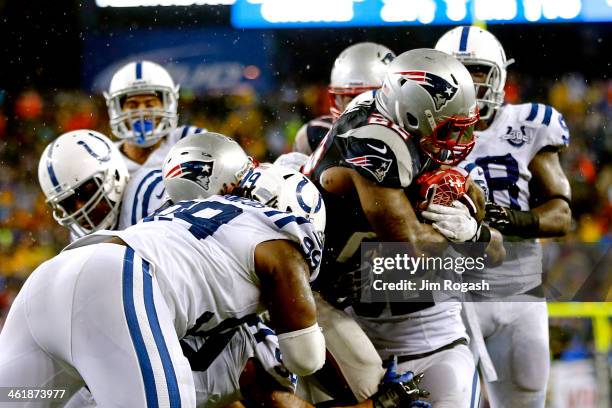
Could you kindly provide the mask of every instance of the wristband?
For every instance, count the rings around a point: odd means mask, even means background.
[[[528,211],[510,210],[511,225],[506,228],[506,231],[501,231],[506,235],[513,235],[528,238],[537,237],[539,233],[539,217],[534,211]]]

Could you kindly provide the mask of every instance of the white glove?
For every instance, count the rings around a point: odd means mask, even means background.
[[[444,206],[436,204],[429,204],[426,210],[422,212],[423,218],[433,222],[432,226],[449,240],[453,242],[460,242],[471,241],[476,237],[478,229],[478,224],[476,220],[470,213],[468,207],[455,199],[451,206]]]

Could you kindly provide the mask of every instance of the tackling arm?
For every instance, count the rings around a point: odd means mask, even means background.
[[[512,235],[526,238],[564,236],[571,226],[571,212],[569,204],[571,194],[569,183],[560,165],[557,151],[548,148],[540,151],[531,161],[529,168],[533,175],[533,182],[537,188],[533,189],[539,193],[535,197],[541,204],[527,212],[500,206],[492,203],[487,204],[486,220],[505,235]]]
[[[325,361],[325,341],[316,320],[316,308],[313,295],[309,283],[309,268],[304,258],[293,242],[286,240],[276,240],[260,243],[255,250],[255,270],[261,282],[262,297],[270,313],[271,322],[279,338],[279,347],[283,355],[287,368],[298,375],[309,375],[320,369]]]
[[[531,210],[538,216],[539,222],[538,237],[547,237],[564,236],[569,231],[571,224],[571,210],[569,204],[571,196],[571,191],[569,182],[561,167],[558,152],[549,150],[542,150],[532,159],[529,168],[532,173],[538,189],[541,193],[539,197],[543,203]]]

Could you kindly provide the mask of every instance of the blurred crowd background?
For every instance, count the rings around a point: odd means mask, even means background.
[[[201,42],[218,41],[218,49],[232,58],[232,47],[250,36],[257,46],[244,44],[233,53],[238,58],[252,47],[254,65],[242,66],[244,78],[261,78],[256,87],[242,78],[231,88],[204,90],[190,87],[193,77],[182,80],[178,124],[191,124],[234,137],[251,156],[265,162],[291,150],[295,134],[304,122],[328,112],[327,84],[333,61],[340,51],[355,41],[381,42],[398,52],[411,48],[430,46],[449,26],[397,28],[305,29],[247,32],[230,28],[226,8],[200,9],[185,7],[122,10],[96,9],[92,1],[67,0],[65,7],[50,7],[42,0],[23,2],[0,0],[0,48],[7,62],[0,65],[0,329],[11,303],[26,278],[40,263],[56,255],[68,242],[68,233],[53,220],[38,185],[37,170],[39,157],[46,145],[62,133],[87,127],[111,135],[105,103],[100,91],[109,84],[94,83],[92,70],[104,67],[105,58],[126,58],[115,54],[113,47],[127,49],[170,38],[168,47],[174,46],[187,37],[184,31],[208,27]],[[609,299],[612,271],[609,250],[612,240],[612,86],[609,46],[611,24],[496,25],[489,27],[518,63],[510,67],[505,96],[508,103],[537,102],[552,105],[563,114],[571,131],[570,147],[561,154],[562,165],[571,183],[574,224],[571,232],[560,244],[547,241],[546,280],[556,291],[548,294],[555,300],[572,300],[579,292],[581,301]],[[552,319],[551,324],[551,352],[555,358],[572,362],[592,355],[593,334],[590,319]],[[207,65],[211,57],[194,57],[187,63]],[[220,65],[221,69],[236,67],[232,65]],[[118,42],[124,35],[125,45]]]
[[[47,144],[62,133],[81,128],[95,129],[111,136],[103,97],[76,90],[59,90],[51,92],[28,89],[11,98],[0,96],[0,215],[0,273],[4,278],[23,279],[42,261],[52,256],[66,244],[67,233],[57,226],[45,204],[37,180],[37,166],[40,155]],[[612,243],[612,131],[608,123],[612,115],[612,80],[589,81],[578,74],[567,74],[534,86],[534,78],[510,75],[506,89],[507,103],[537,101],[555,106],[565,117],[571,132],[571,146],[560,156],[572,187],[572,206],[575,224],[567,241],[583,243]],[[247,87],[229,95],[196,96],[188,89],[183,89],[180,101],[180,121],[232,136],[254,157],[261,161],[271,161],[280,154],[291,151],[296,132],[305,121],[328,112],[327,86],[322,83],[299,86],[285,86],[276,92],[260,96]]]

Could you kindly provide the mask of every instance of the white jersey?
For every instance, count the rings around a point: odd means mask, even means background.
[[[483,131],[476,132],[476,142],[473,150],[462,165],[469,172],[475,165],[483,169],[488,188],[488,199],[502,206],[524,211],[530,209],[530,198],[529,183],[532,177],[529,166],[536,154],[545,148],[561,148],[569,145],[569,132],[562,115],[550,106],[534,103],[517,105],[504,105],[498,110],[490,127]],[[506,245],[507,252],[506,261],[500,267],[486,270],[483,275],[474,276],[470,273],[463,274],[465,279],[486,279],[493,285],[490,293],[509,295],[521,293],[538,286],[541,282],[541,246],[534,240],[525,240]]]
[[[147,159],[143,164],[136,163],[123,154],[130,176],[130,178],[123,195],[121,213],[119,219],[118,229],[124,229],[136,223],[159,208],[168,198],[162,180],[162,173],[161,169],[163,161],[172,147],[180,140],[190,134],[197,134],[206,132],[206,130],[192,126],[181,126],[165,137],[160,145]]]
[[[262,242],[279,239],[290,240],[298,243],[311,267],[311,280],[317,276],[322,247],[312,224],[307,220],[289,213],[276,210],[254,201],[234,196],[214,196],[205,200],[183,201],[149,217],[123,231],[100,231],[73,243],[68,249],[99,242],[109,235],[121,237],[140,257],[150,262],[174,321],[179,339],[187,334],[202,333],[212,329],[227,319],[234,324],[241,324],[239,319],[264,310],[260,300],[260,284],[254,267],[254,252],[257,245]]]

